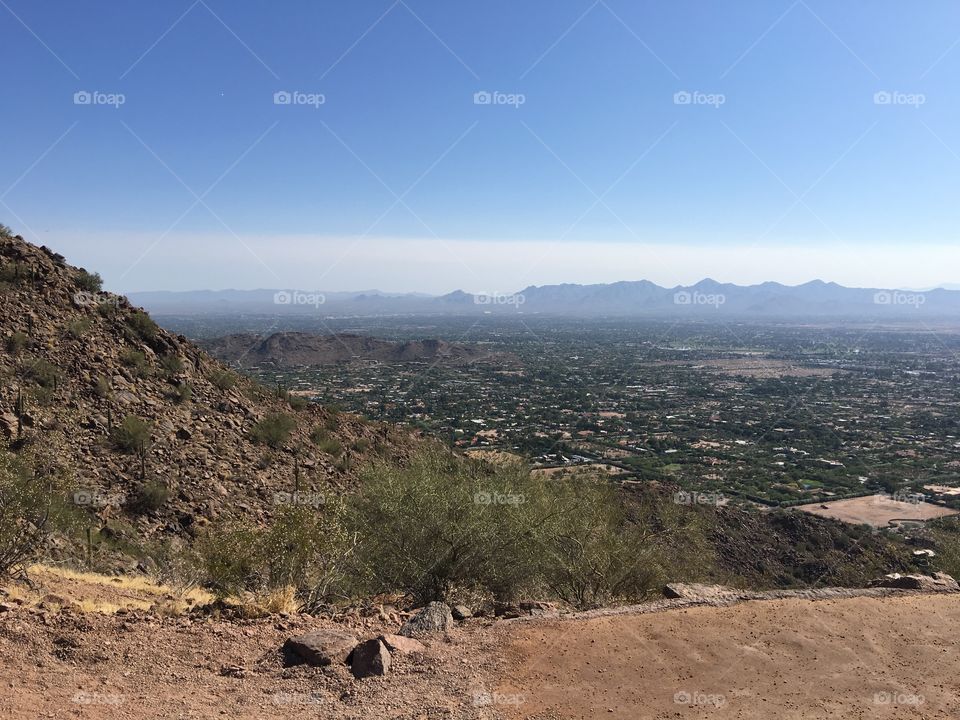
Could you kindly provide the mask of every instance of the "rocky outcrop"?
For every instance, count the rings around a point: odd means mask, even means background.
[[[283,646],[283,651],[288,664],[305,663],[314,666],[323,666],[346,663],[352,652],[357,645],[358,639],[353,633],[331,629],[317,631],[288,639]]]
[[[454,621],[451,610],[446,604],[439,602],[431,602],[403,624],[399,632],[401,636],[415,637],[435,632],[446,631],[454,625]]]

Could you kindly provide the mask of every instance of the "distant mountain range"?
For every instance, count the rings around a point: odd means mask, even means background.
[[[131,301],[158,315],[243,315],[282,315],[357,316],[401,314],[455,315],[508,314],[680,318],[687,317],[708,318],[712,317],[893,319],[960,318],[960,291],[943,289],[919,292],[877,288],[850,288],[818,280],[794,287],[774,282],[743,286],[706,279],[690,286],[662,287],[646,280],[587,285],[567,284],[529,287],[519,292],[507,294],[471,294],[459,290],[442,296],[383,293],[375,290],[360,292],[332,292],[281,290],[242,290],[130,293]]]
[[[250,334],[235,334],[209,340],[199,341],[199,345],[220,360],[243,367],[271,365],[278,368],[349,363],[354,361],[371,360],[385,363],[428,362],[445,365],[462,365],[478,362],[510,359],[505,354],[497,353],[473,344],[452,343],[435,339],[396,341],[345,333],[330,335],[320,335],[297,332],[281,332],[265,336]]]

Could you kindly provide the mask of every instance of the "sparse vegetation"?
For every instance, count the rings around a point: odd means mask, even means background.
[[[160,356],[159,365],[165,377],[172,377],[183,372],[184,365],[180,357],[175,354],[171,353]]]
[[[42,388],[51,389],[56,389],[60,380],[61,374],[59,369],[51,363],[41,359],[29,363],[25,371],[26,377],[34,382]]]
[[[188,383],[183,383],[174,386],[169,394],[171,401],[178,405],[188,404],[192,398],[193,393],[192,386]]]
[[[164,483],[160,481],[151,481],[144,484],[139,490],[130,507],[136,512],[143,513],[155,512],[163,507],[168,501],[170,497],[170,492],[168,486]]]
[[[238,380],[236,374],[228,370],[214,369],[208,374],[207,378],[215,387],[224,392],[228,391],[234,387]]]
[[[29,342],[29,337],[24,333],[20,331],[15,331],[6,339],[6,348],[8,352],[13,355],[19,354],[21,352],[26,348]]]
[[[153,340],[157,336],[159,329],[155,322],[150,318],[148,314],[140,310],[135,310],[127,317],[126,322],[128,328],[135,337],[147,341]]]
[[[150,367],[145,354],[132,348],[124,348],[120,354],[120,359],[122,364],[132,369],[137,376],[142,378],[149,375]]]
[[[23,568],[41,554],[46,540],[54,525],[53,520],[58,511],[57,497],[63,497],[65,483],[62,474],[49,468],[35,453],[17,456],[0,447],[0,578],[5,578]]]
[[[281,447],[289,438],[296,425],[296,420],[289,415],[281,413],[271,413],[255,424],[251,431],[251,437],[256,441],[275,449]]]
[[[88,333],[91,328],[92,324],[90,320],[86,318],[77,318],[67,323],[66,328],[66,334],[73,339],[79,339]]]
[[[81,290],[93,293],[102,291],[102,277],[97,273],[91,273],[83,269],[77,272],[76,281],[77,287]]]
[[[333,456],[337,456],[341,454],[342,450],[342,445],[338,439],[334,437],[322,426],[316,426],[311,433],[311,440],[321,452]]]
[[[114,427],[111,439],[116,449],[128,454],[143,454],[149,442],[152,430],[149,423],[133,415],[127,415],[119,425]]]

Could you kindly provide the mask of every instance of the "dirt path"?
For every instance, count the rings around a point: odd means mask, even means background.
[[[810,601],[794,599],[744,603],[728,607],[694,607],[641,615],[616,615],[583,620],[520,624],[505,652],[507,670],[494,698],[507,717],[543,720],[558,718],[629,720],[691,718],[788,719],[837,718],[960,718],[960,594]]]
[[[142,609],[166,598],[167,590],[143,580],[122,580],[45,570],[34,573],[36,592],[0,590],[0,720],[103,718],[110,720],[236,718],[240,720],[279,718],[442,720],[713,718],[769,719],[816,718],[959,718],[960,706],[960,594],[909,594],[888,590],[826,590],[760,594],[766,600],[741,602],[758,594],[729,592],[588,613],[565,619],[474,620],[426,640],[427,651],[407,656],[396,654],[388,676],[355,680],[346,667],[285,667],[280,650],[285,638],[323,627],[350,629],[363,639],[398,629],[380,614],[352,614],[337,621],[297,615],[248,620],[215,620],[184,614],[173,616]]]

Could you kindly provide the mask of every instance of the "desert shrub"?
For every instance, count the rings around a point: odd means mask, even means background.
[[[96,396],[102,399],[110,398],[112,392],[111,384],[109,379],[100,375],[93,384],[93,391]]]
[[[18,571],[40,556],[44,549],[46,540],[55,525],[54,519],[58,511],[57,498],[64,497],[65,485],[63,475],[45,468],[35,455],[17,456],[0,447],[0,579]]]
[[[251,431],[251,437],[256,441],[267,445],[272,448],[279,448],[287,441],[291,433],[296,426],[296,420],[292,417],[282,413],[271,413],[256,423]]]
[[[127,415],[120,424],[114,427],[111,437],[114,447],[119,450],[129,454],[144,453],[149,443],[151,432],[151,426],[145,421],[133,415]]]
[[[170,391],[169,396],[172,402],[180,405],[189,403],[192,398],[192,387],[188,382],[174,386]]]
[[[160,481],[152,481],[144,484],[137,492],[130,507],[136,512],[143,513],[154,512],[163,507],[168,501],[170,497],[170,493],[169,489],[165,483]]]
[[[14,235],[12,230],[4,224],[0,223],[0,237],[8,239],[12,239]]]
[[[234,373],[227,370],[214,369],[207,376],[208,380],[216,387],[220,390],[225,392],[233,388],[237,382],[237,377]]]
[[[260,549],[263,544],[263,531],[247,523],[233,520],[224,520],[211,525],[195,544],[196,561],[209,589],[219,597],[224,597],[258,589],[262,581],[262,555]]]
[[[434,447],[420,451],[406,467],[398,468],[378,460],[363,472],[361,489],[351,502],[351,524],[363,535],[357,556],[372,592],[401,590],[412,595],[418,602],[446,598],[455,587],[502,585],[506,570],[517,553],[518,531],[524,528],[525,521],[516,516],[528,514],[521,499],[529,474],[518,466],[504,466],[491,473],[482,470],[479,465],[453,456],[442,448]]]
[[[362,453],[369,449],[371,443],[368,439],[364,438],[359,438],[352,443],[351,448],[354,452]]]
[[[76,279],[76,285],[81,290],[94,293],[102,291],[102,277],[97,273],[91,273],[82,269],[78,273]]]
[[[359,570],[369,592],[405,591],[418,602],[447,598],[456,591],[479,591],[504,600],[531,594],[550,595],[583,609],[614,601],[644,598],[660,587],[671,552],[670,541],[691,530],[689,521],[670,515],[681,511],[668,502],[626,504],[618,491],[603,481],[581,478],[559,481],[531,477],[528,468],[518,463],[484,464],[455,457],[441,447],[421,450],[402,469],[378,459],[363,472],[360,489],[350,502],[349,525],[362,538],[357,554]],[[679,543],[688,554],[689,543]]]
[[[342,451],[342,446],[338,439],[330,435],[328,431],[322,426],[316,426],[311,433],[311,440],[321,452],[333,456],[339,455]]]
[[[159,329],[155,322],[150,318],[148,314],[140,310],[136,310],[127,317],[126,322],[127,326],[134,336],[144,340],[152,340],[157,336]]]
[[[6,348],[9,353],[14,355],[18,354],[24,350],[28,344],[29,340],[28,336],[24,333],[20,331],[16,331],[9,336],[6,341]]]
[[[182,373],[184,365],[181,359],[178,355],[172,353],[160,356],[159,365],[164,375],[169,377]]]
[[[304,397],[297,395],[287,394],[287,399],[290,406],[294,411],[299,411],[305,409],[309,405],[309,401]]]
[[[27,377],[41,387],[51,389],[56,388],[60,380],[61,375],[59,369],[54,365],[44,360],[38,360],[29,364],[26,369],[25,373]]]
[[[138,377],[146,377],[149,373],[149,364],[145,354],[132,348],[124,348],[120,354],[120,359],[122,364],[132,369]]]
[[[89,331],[92,325],[91,320],[84,318],[81,318],[70,321],[66,326],[66,332],[68,336],[74,339],[80,339]]]
[[[294,587],[298,598],[304,606],[311,608],[349,594],[353,572],[351,563],[355,542],[344,521],[343,506],[339,501],[332,499],[318,508],[305,505],[288,505],[278,512],[271,526],[264,536],[261,546],[266,586],[272,589]]]

